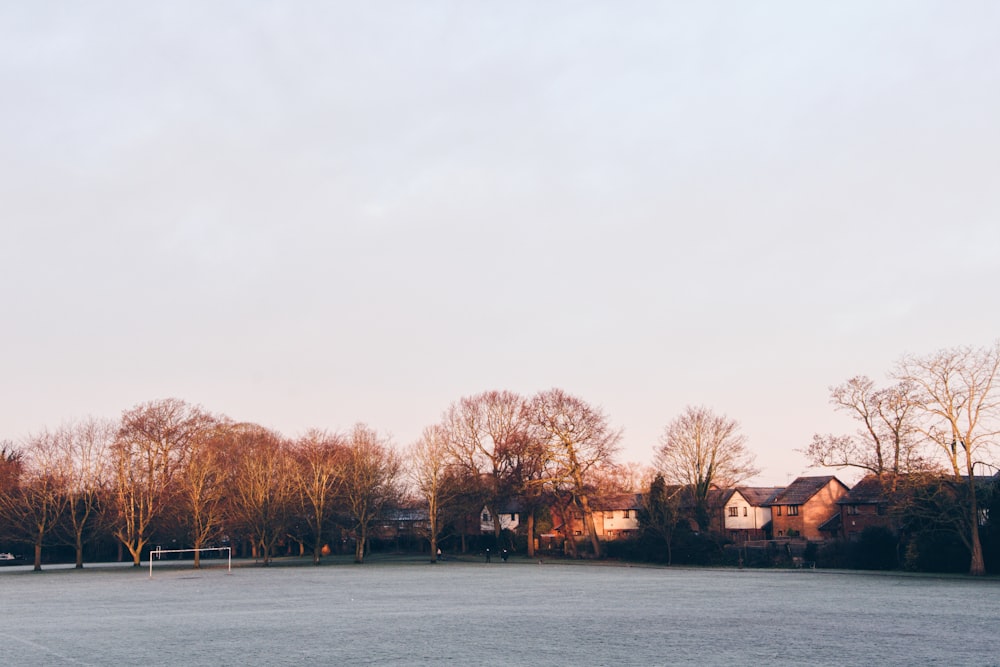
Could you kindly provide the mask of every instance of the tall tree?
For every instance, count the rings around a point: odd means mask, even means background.
[[[400,459],[388,440],[364,424],[357,424],[347,437],[344,460],[344,472],[343,499],[353,522],[356,542],[355,551],[355,563],[363,563],[370,529],[381,514],[384,508],[398,496],[397,480],[401,466]]]
[[[537,394],[530,402],[529,415],[536,429],[538,441],[545,445],[547,463],[544,481],[554,493],[570,496],[581,511],[585,528],[589,536],[595,557],[600,557],[602,552],[589,499],[590,488],[589,476],[596,467],[613,461],[621,436],[620,430],[612,429],[602,411],[560,389],[553,389]],[[571,541],[575,538],[569,535]]]
[[[255,552],[266,566],[270,564],[275,546],[286,535],[293,503],[296,498],[293,466],[287,441],[275,432],[255,424],[240,423],[230,427],[229,445],[236,454],[233,467],[230,510],[233,516],[250,534]]]
[[[969,573],[973,575],[986,574],[979,529],[980,518],[975,467],[981,463],[987,463],[1000,433],[1000,393],[996,385],[1000,368],[1000,339],[991,346],[979,348],[967,346],[941,350],[926,356],[904,356],[898,364],[894,374],[901,381],[911,383],[915,388],[914,399],[921,418],[919,425],[920,432],[943,456],[950,470],[952,480],[965,508],[965,524],[959,535],[971,553]]]
[[[478,489],[482,505],[477,510],[485,506],[493,518],[494,538],[499,539],[502,527],[498,519],[508,502],[520,489],[522,480],[518,478],[520,457],[528,441],[525,434],[529,423],[525,400],[515,393],[507,391],[490,391],[461,399],[447,410],[443,423],[452,458],[461,467],[474,488]]]
[[[75,553],[75,568],[83,568],[84,545],[105,528],[108,517],[107,494],[110,483],[110,450],[116,434],[115,422],[106,419],[88,418],[80,421],[63,425],[58,432],[58,442],[64,462],[66,489],[68,496],[64,523],[69,543],[73,546]]]
[[[16,521],[14,511],[19,509],[18,503],[13,500],[16,491],[20,485],[24,469],[24,458],[23,453],[11,440],[0,441],[0,537],[6,537],[13,534]]]
[[[739,423],[723,415],[717,415],[708,408],[688,406],[685,411],[666,426],[655,454],[655,464],[667,482],[688,488],[694,500],[697,522],[707,528],[709,517],[708,496],[712,486],[731,487],[761,472],[755,465],[755,458],[746,445],[746,439],[739,431]]]
[[[214,426],[206,429],[191,441],[190,451],[186,462],[178,479],[180,503],[185,512],[182,522],[187,530],[193,548],[198,550],[223,535],[225,501],[227,496],[228,484],[231,479],[230,433],[230,425],[222,420]],[[194,568],[200,568],[201,551],[194,551]]]
[[[8,517],[18,536],[32,544],[34,552],[33,562],[35,571],[41,571],[42,548],[52,542],[54,530],[63,517],[68,503],[66,461],[61,455],[58,433],[47,430],[26,437],[23,448],[24,456],[21,473],[16,485],[2,498],[6,506],[4,514]]]
[[[293,449],[293,457],[295,464],[296,482],[307,525],[311,533],[312,558],[315,565],[320,564],[325,537],[325,530],[330,522],[336,499],[344,483],[344,466],[345,446],[342,436],[319,430],[311,430],[295,442]]]
[[[178,399],[165,399],[141,404],[123,413],[115,442],[112,447],[113,489],[117,518],[114,534],[130,552],[135,567],[139,566],[143,549],[150,539],[158,521],[163,519],[165,513],[175,507],[177,487],[175,479],[185,464],[193,441],[214,425],[214,419],[207,413]]]
[[[830,401],[838,411],[846,412],[859,423],[858,431],[853,435],[816,434],[805,453],[812,465],[837,468],[854,467],[876,475],[890,491],[895,491],[900,475],[928,470],[929,464],[921,454],[916,419],[915,386],[904,381],[880,390],[869,377],[856,376],[844,383],[830,388]]]
[[[409,475],[414,488],[428,509],[428,521],[426,536],[430,543],[430,559],[432,563],[437,562],[438,541],[442,531],[443,520],[454,501],[461,491],[461,479],[450,456],[446,429],[439,425],[425,428],[419,440],[412,445],[408,453]]]

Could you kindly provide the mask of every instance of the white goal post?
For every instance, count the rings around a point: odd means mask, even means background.
[[[196,549],[174,549],[164,550],[159,547],[150,551],[149,558],[149,577],[153,577],[153,561],[159,558],[164,554],[177,553],[208,552],[209,551],[227,551],[227,572],[231,575],[231,547],[211,547]]]

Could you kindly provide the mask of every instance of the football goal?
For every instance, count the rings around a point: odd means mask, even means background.
[[[164,554],[178,554],[189,553],[220,552],[225,551],[227,560],[227,573],[231,574],[231,547],[210,547],[195,549],[162,549],[159,547],[150,551],[149,560],[149,577],[153,577],[153,568],[154,562],[161,559]]]

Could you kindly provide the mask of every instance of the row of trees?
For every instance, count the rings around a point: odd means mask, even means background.
[[[986,573],[980,528],[989,518],[982,504],[997,471],[995,455],[1000,433],[1000,389],[997,385],[1000,368],[1000,339],[991,346],[950,348],[927,355],[906,355],[899,360],[890,373],[891,385],[880,387],[868,377],[858,376],[830,389],[833,407],[852,416],[860,426],[854,434],[817,434],[805,452],[813,465],[838,468],[855,468],[878,476],[898,512],[912,522],[947,528],[962,541],[970,556],[969,572],[975,576]]]
[[[582,516],[590,550],[599,557],[605,549],[597,538],[591,501],[595,494],[642,489],[662,507],[644,512],[644,529],[668,535],[677,524],[692,519],[702,527],[708,526],[709,491],[738,484],[760,473],[737,422],[703,407],[690,407],[666,426],[655,454],[655,472],[615,462],[621,434],[598,408],[555,388],[527,398],[508,391],[492,391],[459,399],[402,454],[384,436],[363,424],[344,434],[313,430],[294,440],[255,424],[238,423],[175,399],[150,402],[128,410],[115,423],[93,419],[29,436],[19,447],[0,443],[0,529],[35,545],[36,568],[44,544],[71,543],[81,566],[85,542],[111,533],[137,563],[151,540],[171,536],[195,548],[224,539],[248,541],[266,563],[278,542],[291,540],[311,549],[316,562],[334,533],[349,533],[355,544],[355,560],[362,562],[370,530],[387,507],[419,505],[428,512],[426,536],[434,560],[441,537],[478,533],[478,514],[484,508],[496,519],[515,499],[527,524],[527,549],[534,550],[535,518],[550,512],[552,521],[569,526],[574,515]],[[949,499],[953,528],[971,553],[971,573],[985,572],[979,528],[982,518],[977,480],[989,471],[1000,425],[1000,401],[995,386],[1000,363],[1000,341],[988,348],[954,348],[925,356],[904,356],[892,371],[893,385],[878,388],[871,379],[859,376],[831,389],[831,403],[859,421],[858,433],[816,435],[805,453],[815,466],[854,467],[880,476],[889,492],[918,478],[920,489],[941,489],[935,499],[922,501],[929,517]],[[677,514],[681,492],[694,509],[691,518]],[[571,538],[565,545],[574,556],[579,545]],[[501,522],[494,520],[494,537],[500,538]]]
[[[253,553],[269,563],[275,545],[289,536],[319,554],[335,511],[334,498],[340,504],[338,518],[362,537],[383,505],[396,497],[400,458],[384,436],[362,424],[343,436],[313,430],[293,441],[257,424],[235,423],[174,398],[141,404],[125,412],[119,421],[91,419],[31,435],[17,448],[5,444],[0,474],[0,526],[9,538],[33,544],[35,569],[40,569],[42,548],[51,545],[70,545],[75,549],[77,567],[82,567],[85,545],[110,535],[127,550],[136,566],[152,539],[176,541],[196,549],[227,540],[249,540]]]
[[[620,436],[600,410],[556,388],[528,398],[500,390],[460,399],[402,455],[386,437],[362,423],[344,434],[313,430],[294,440],[256,424],[235,422],[174,398],[150,402],[125,411],[118,421],[91,419],[30,435],[18,447],[6,442],[0,451],[0,527],[10,538],[33,544],[35,568],[39,570],[45,545],[72,544],[80,568],[87,543],[112,534],[137,564],[153,540],[175,540],[196,549],[226,540],[250,542],[254,554],[268,563],[278,543],[291,540],[311,550],[317,564],[327,544],[346,532],[355,542],[355,560],[362,563],[371,530],[387,508],[417,504],[428,509],[427,535],[433,560],[442,534],[479,532],[478,515],[485,506],[495,518],[516,497],[530,525],[537,509],[554,505],[566,514],[581,508],[591,527],[593,551],[600,554],[588,498],[595,488],[620,482],[614,459]],[[497,538],[502,526],[495,520]]]

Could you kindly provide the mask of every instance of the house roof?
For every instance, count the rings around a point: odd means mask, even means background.
[[[625,493],[623,494],[615,494],[593,498],[590,501],[591,508],[598,511],[615,510],[638,509],[642,507],[642,494],[636,493]]]
[[[786,489],[783,487],[737,487],[736,489],[752,506],[765,506],[782,492]]]
[[[885,502],[884,484],[877,475],[870,474],[858,481],[848,494],[837,500],[837,504],[842,505],[877,504]]]
[[[818,530],[822,532],[829,532],[838,533],[842,526],[842,518],[840,513],[838,512],[829,519],[818,526]]]
[[[766,503],[766,505],[800,505],[805,503],[833,480],[847,488],[844,484],[834,476],[809,476],[796,478],[791,484],[775,497]]]

